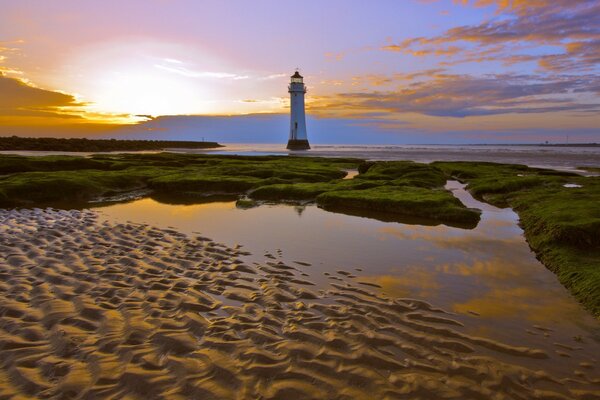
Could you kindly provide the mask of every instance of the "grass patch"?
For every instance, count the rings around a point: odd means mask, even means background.
[[[25,206],[39,204],[49,204],[53,202],[84,202],[100,196],[110,196],[121,192],[139,189],[144,187],[144,176],[131,174],[125,175],[120,172],[112,171],[105,171],[85,170],[81,171],[26,172],[12,175],[0,179],[0,205],[5,207],[18,206]]]
[[[363,182],[356,180],[337,180],[326,182],[312,183],[278,184],[262,186],[249,193],[250,198],[260,200],[269,200],[273,201],[282,200],[316,200],[317,196],[326,192],[344,190],[356,190],[372,188],[372,187],[381,186],[377,183],[367,182]]]

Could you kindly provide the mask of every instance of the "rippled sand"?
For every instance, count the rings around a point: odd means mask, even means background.
[[[325,291],[316,289],[302,272],[303,262],[286,264],[271,255],[264,264],[244,262],[245,252],[240,248],[229,248],[202,237],[189,237],[175,231],[155,228],[147,225],[100,222],[95,211],[0,210],[0,398],[54,397],[59,398],[304,399],[448,399],[585,399],[600,398],[600,380],[593,362],[584,362],[568,377],[553,376],[539,369],[531,369],[531,360],[551,362],[544,350],[511,345],[462,333],[462,325],[449,313],[422,300],[384,297],[372,291],[375,287],[352,281],[350,271],[339,271],[340,279]]]

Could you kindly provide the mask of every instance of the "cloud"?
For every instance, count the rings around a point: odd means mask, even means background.
[[[5,75],[23,75],[23,72],[20,70],[15,68],[7,67],[1,65],[3,63],[8,59],[8,55],[10,55],[18,52],[20,49],[13,47],[7,47],[14,43],[19,43],[23,41],[14,41],[12,42],[0,41],[0,72],[0,76]]]
[[[345,116],[352,115],[359,117],[366,115],[373,116],[375,112],[402,113],[415,113],[430,116],[463,118],[461,117],[509,114],[513,113],[526,114],[564,111],[581,112],[600,111],[600,103],[586,103],[575,100],[575,93],[586,93],[592,90],[598,90],[600,83],[600,77],[595,75],[563,75],[550,78],[544,78],[528,75],[518,75],[506,74],[477,77],[472,76],[443,74],[438,70],[430,70],[430,74],[437,77],[433,79],[414,82],[403,86],[396,90],[342,93],[330,96],[317,97],[310,105],[310,109],[318,114],[322,112],[331,114],[337,110]]]
[[[196,78],[205,78],[228,79],[232,79],[236,80],[243,79],[247,79],[250,77],[246,75],[239,75],[231,73],[225,72],[196,71],[180,66],[169,66],[158,64],[156,64],[155,67],[162,70],[180,75],[187,77]]]
[[[194,78],[220,79],[243,80],[254,78],[261,80],[272,80],[288,76],[282,73],[266,75],[267,76],[252,77],[248,75],[243,75],[227,72],[203,71],[194,70],[184,67],[182,61],[171,59],[163,59],[169,65],[159,64],[155,64],[154,67],[165,71],[187,77]]]
[[[283,73],[279,73],[277,74],[272,74],[265,76],[259,78],[259,79],[264,80],[281,79],[279,78],[287,77],[287,74]]]
[[[346,55],[346,53],[344,52],[326,52],[324,55],[327,61],[342,61]]]
[[[439,36],[410,38],[395,44],[391,44],[381,47],[385,51],[400,52],[417,56],[442,56],[446,58],[457,57],[457,59],[442,65],[453,65],[458,63],[507,60],[508,63],[537,61],[541,68],[550,71],[582,71],[595,69],[599,66],[600,44],[600,2],[592,0],[480,0],[473,2],[463,0],[459,3],[481,6],[495,5],[497,9],[497,17],[479,24],[456,27],[448,30]],[[518,51],[524,51],[543,45],[564,49],[562,53],[532,55],[530,51],[525,54],[514,54]]]
[[[64,118],[72,118],[73,115],[62,111],[62,109],[83,106],[73,96],[59,92],[41,89],[30,85],[20,80],[7,77],[0,72],[0,115],[29,115],[36,116],[40,115]]]
[[[574,71],[584,69],[591,69],[600,65],[600,39],[595,40],[571,42],[565,46],[566,50],[565,54],[548,55],[539,58],[539,65],[545,69],[555,71]]]
[[[78,129],[84,132],[97,132],[102,130],[101,126],[105,126],[104,131],[108,125],[118,126],[147,119],[146,117],[134,117],[128,114],[111,114],[94,112],[87,109],[90,104],[79,101],[72,95],[60,92],[39,88],[24,80],[6,76],[0,70],[0,127],[8,127],[11,132],[27,130],[34,126],[40,127],[47,126],[51,129],[55,129],[60,126],[67,131]],[[5,130],[0,129],[0,134]]]

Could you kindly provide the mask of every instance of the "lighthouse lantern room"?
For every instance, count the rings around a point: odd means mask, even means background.
[[[290,134],[287,149],[292,150],[304,150],[311,149],[307,138],[305,115],[305,111],[304,96],[306,92],[306,87],[303,82],[303,78],[297,70],[291,77],[290,83],[288,87],[288,91],[290,94]]]

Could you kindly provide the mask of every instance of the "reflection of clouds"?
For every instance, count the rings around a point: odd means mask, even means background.
[[[395,237],[401,240],[420,240],[429,242],[440,248],[445,249],[452,248],[464,250],[482,250],[487,251],[496,246],[510,246],[524,243],[523,237],[515,233],[510,224],[501,223],[496,226],[489,226],[478,228],[473,231],[468,231],[451,228],[445,226],[441,227],[428,227],[404,226],[399,228],[390,226],[382,227],[378,232]],[[498,228],[512,228],[505,232]]]
[[[488,260],[475,260],[470,264],[466,263],[446,264],[439,265],[435,268],[437,272],[450,275],[469,276],[481,278],[491,285],[494,285],[501,281],[509,280],[514,283],[515,278],[523,277],[530,278],[531,272],[528,272],[527,265],[529,262],[521,260],[515,260],[516,262],[509,262],[504,258],[495,258]]]
[[[422,226],[384,226],[378,231],[386,236],[406,241],[416,241],[430,245],[424,252],[432,253],[432,248],[443,250],[437,258],[423,258],[423,264],[395,270],[399,277],[389,276],[369,277],[368,281],[381,285],[389,293],[395,295],[426,297],[441,302],[450,302],[454,311],[461,312],[475,311],[485,317],[520,318],[535,322],[551,319],[563,312],[576,311],[577,304],[561,292],[561,288],[533,255],[511,213],[489,213],[476,229],[469,231],[443,226],[432,227]],[[451,261],[450,257],[459,257]]]
[[[357,280],[377,284],[390,296],[419,298],[458,312],[475,311],[486,317],[504,318],[511,324],[514,320],[539,321],[557,316],[564,312],[577,313],[577,305],[557,282],[555,277],[536,261],[522,236],[513,230],[510,236],[496,238],[500,229],[493,226],[509,226],[508,220],[498,219],[470,231],[443,226],[414,226],[399,224],[385,224],[326,212],[309,206],[300,223],[296,218],[288,218],[294,209],[286,206],[264,206],[242,211],[235,208],[234,202],[187,205],[169,205],[147,198],[130,203],[114,205],[104,209],[103,214],[116,222],[128,220],[166,227],[176,226],[179,231],[196,232],[226,243],[242,243],[252,252],[272,247],[283,248],[287,256],[294,254],[310,255],[306,261],[319,265],[360,265],[365,270]],[[269,221],[268,228],[263,221]]]
[[[381,286],[383,291],[390,295],[397,297],[414,296],[425,298],[435,297],[435,293],[440,289],[440,285],[435,278],[437,274],[433,271],[419,266],[412,266],[407,268],[403,268],[400,276],[392,275],[368,276],[362,276],[357,279],[360,281],[369,282]]]
[[[496,318],[501,317],[505,318],[519,316],[522,318],[535,322],[554,320],[558,316],[568,315],[572,312],[578,312],[578,305],[573,301],[564,301],[564,296],[553,296],[545,287],[536,287],[530,284],[526,287],[504,288],[494,288],[481,296],[475,297],[463,303],[456,303],[452,305],[454,311],[463,313],[474,311],[487,318],[492,317]]]
[[[235,202],[217,202],[201,204],[183,205],[174,205],[161,203],[151,198],[146,198],[127,203],[123,203],[100,208],[100,210],[108,219],[118,223],[124,221],[133,221],[145,223],[156,224],[165,227],[177,226],[177,228],[187,230],[191,229],[201,221],[203,223],[197,228],[206,228],[207,225],[215,223],[214,219],[218,218],[218,223],[225,224],[231,224],[231,221],[226,218],[226,213],[230,210],[235,209]]]

